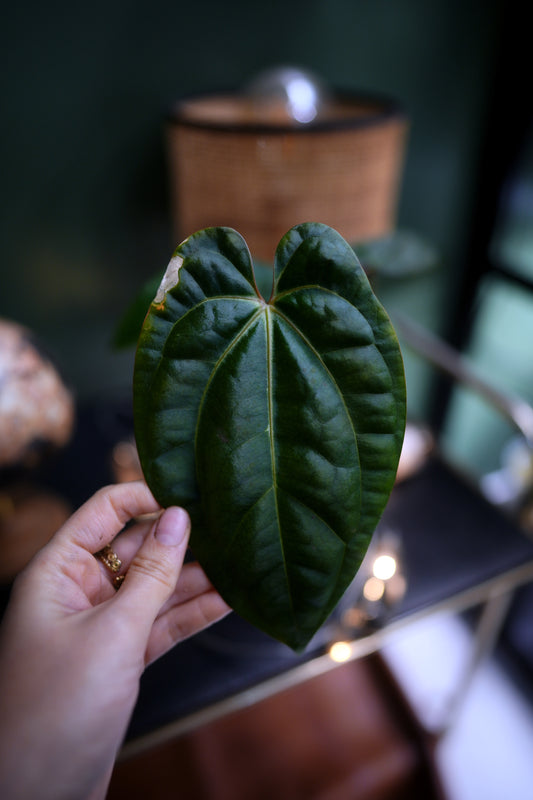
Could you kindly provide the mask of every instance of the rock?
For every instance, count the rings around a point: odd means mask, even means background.
[[[0,319],[0,469],[15,467],[30,467],[35,465],[47,449],[63,447],[71,437],[75,414],[72,394],[64,384],[55,367],[34,342],[29,330],[8,320]]]

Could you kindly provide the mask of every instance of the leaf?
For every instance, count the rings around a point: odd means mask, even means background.
[[[161,505],[183,504],[192,516],[191,548],[212,582],[237,613],[295,650],[301,650],[332,611],[358,569],[391,491],[401,448],[405,419],[405,387],[402,361],[396,336],[351,248],[334,230],[316,222],[293,227],[281,241],[275,254],[273,295],[267,304],[257,289],[249,251],[241,235],[229,228],[210,228],[193,235],[179,246],[147,316],[138,343],[134,376],[134,413],[137,444],[145,478]]]
[[[427,241],[413,232],[405,230],[395,230],[391,233],[378,239],[358,243],[353,245],[359,259],[367,274],[376,274],[381,277],[402,279],[426,273],[436,268],[439,262],[439,256],[435,248]]]
[[[111,344],[115,349],[123,349],[134,347],[137,343],[147,311],[161,281],[161,274],[148,280],[137,293],[120,318],[114,331]],[[254,268],[256,281],[259,290],[263,297],[270,295],[272,284],[272,267],[263,263],[257,263]]]
[[[152,278],[144,284],[125,311],[120,319],[113,333],[112,346],[117,349],[123,349],[135,346],[138,340],[144,319],[156,291],[161,281],[161,275],[155,278]]]

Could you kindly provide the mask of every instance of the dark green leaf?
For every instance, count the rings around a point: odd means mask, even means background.
[[[139,337],[146,314],[153,298],[161,282],[161,275],[147,281],[135,296],[120,318],[113,334],[112,347],[119,349],[129,348],[136,345]],[[257,287],[264,298],[268,299],[271,295],[273,276],[272,267],[263,263],[255,263],[255,276]]]
[[[395,230],[391,233],[380,238],[355,244],[354,249],[367,274],[390,278],[404,278],[425,273],[434,269],[439,264],[439,256],[435,248],[427,241],[415,233],[405,230]]]
[[[402,442],[405,419],[405,388],[401,356],[395,334],[351,248],[333,229],[311,222],[294,228],[280,241],[275,258],[273,296],[267,304],[257,289],[249,252],[241,236],[229,228],[211,228],[195,234],[180,245],[144,323],[137,350],[134,381],[134,406],[137,443],[146,480],[162,505],[183,504],[193,516],[192,549],[215,586],[237,612],[269,634],[301,650],[332,611],[356,573],[393,485]]]
[[[161,276],[148,280],[144,285],[127,308],[119,321],[113,334],[112,347],[119,349],[128,348],[136,345],[141,331],[144,319],[159,285],[161,280]]]

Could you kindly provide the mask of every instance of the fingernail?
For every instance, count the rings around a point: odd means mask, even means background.
[[[157,523],[155,533],[155,538],[162,544],[169,546],[177,546],[183,541],[189,530],[189,518],[187,512],[183,509],[179,507],[170,507],[163,512]]]

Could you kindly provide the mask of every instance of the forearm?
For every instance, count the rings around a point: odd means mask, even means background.
[[[10,727],[6,731],[2,720],[0,734],[0,797],[4,800],[29,800],[34,798],[40,800],[104,800],[112,771],[115,753],[111,754],[105,767],[97,760],[90,759],[86,750],[77,753],[56,740],[46,731],[37,726],[35,733]]]

